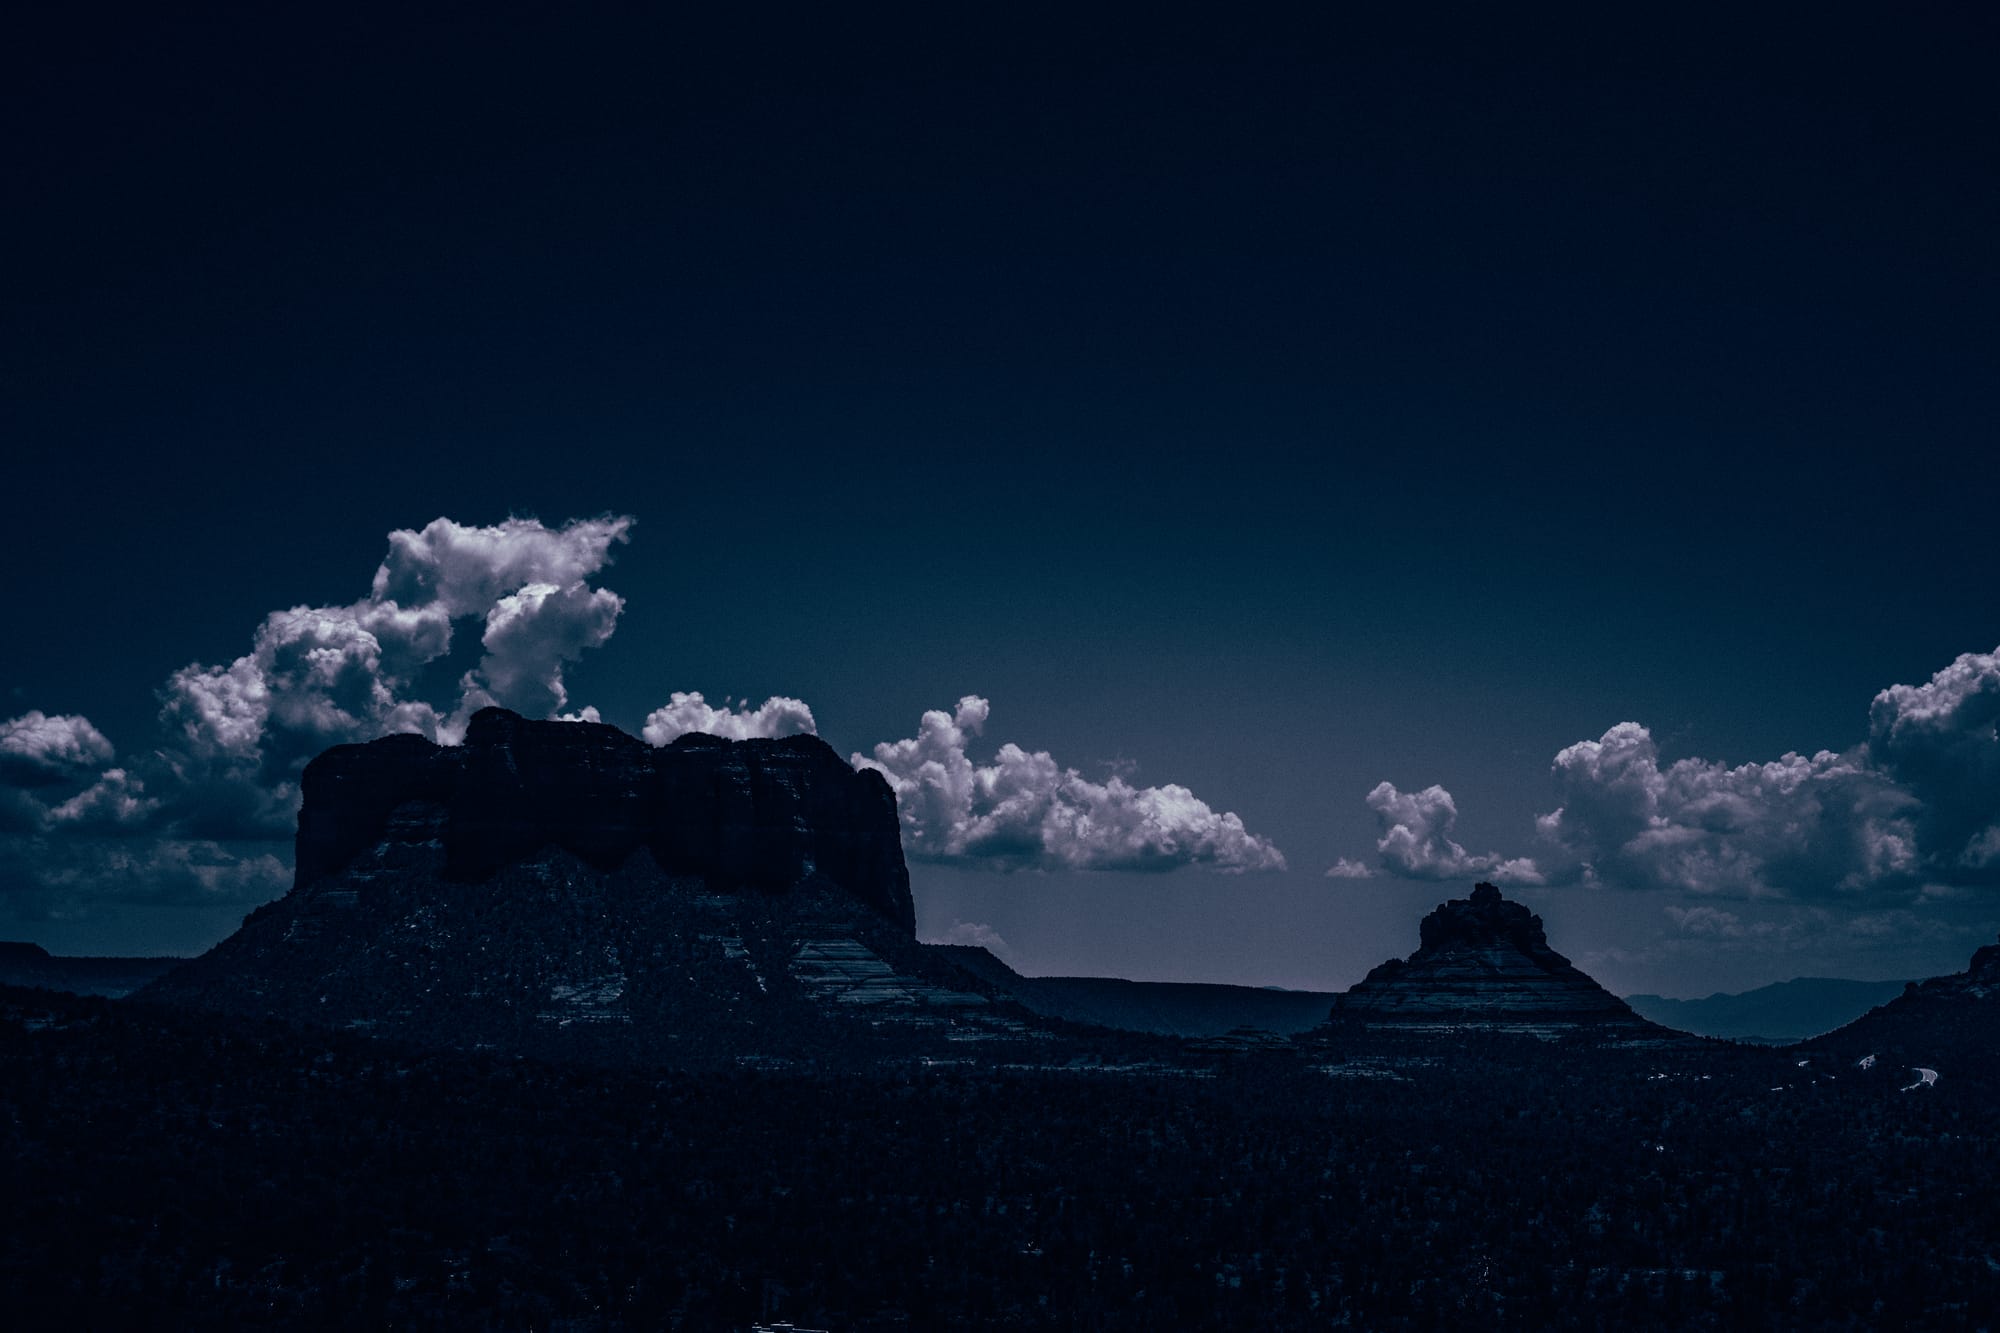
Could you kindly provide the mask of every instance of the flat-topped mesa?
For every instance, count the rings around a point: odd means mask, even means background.
[[[463,745],[443,748],[411,734],[329,749],[306,767],[297,840],[297,889],[338,871],[362,852],[384,841],[435,837],[443,844],[447,877],[475,881],[554,846],[608,870],[645,846],[668,874],[702,875],[716,888],[782,890],[816,872],[914,935],[914,912],[893,792],[877,772],[853,770],[828,744],[813,736],[733,741],[692,733],[659,750],[609,725],[531,720],[497,707],[473,714]]]
[[[1362,981],[1336,998],[1331,1016],[1382,1022],[1434,1023],[1464,1021],[1502,1026],[1565,1026],[1606,1023],[1644,1025],[1628,1006],[1548,946],[1541,919],[1519,903],[1505,900],[1496,886],[1480,882],[1468,899],[1451,899],[1429,914],[1420,925],[1421,948],[1406,960],[1391,960],[1373,969]]]

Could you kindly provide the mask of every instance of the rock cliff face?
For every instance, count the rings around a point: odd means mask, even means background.
[[[1908,1054],[1915,1059],[1976,1058],[1989,1061],[2000,1052],[2000,942],[1976,949],[1966,970],[1908,984],[1900,995],[1832,1033],[1805,1043],[1808,1048],[1826,1047]]]
[[[816,872],[911,933],[914,914],[893,793],[876,772],[852,770],[830,746],[813,736],[734,742],[692,733],[658,750],[608,725],[529,721],[506,710],[488,707],[473,716],[463,746],[444,748],[409,734],[326,751],[306,768],[297,843],[296,888],[308,888],[380,841],[393,822],[434,824],[445,852],[444,874],[456,880],[480,880],[545,848],[562,848],[598,869],[611,870],[643,846],[669,874],[701,876],[719,890],[781,890]]]
[[[1334,1001],[1333,1018],[1388,1024],[1516,1027],[1535,1030],[1558,1030],[1586,1025],[1651,1029],[1634,1011],[1548,946],[1541,919],[1521,904],[1505,900],[1495,885],[1480,883],[1469,898],[1449,900],[1426,917],[1420,927],[1420,949],[1406,960],[1387,961]]]
[[[1902,998],[1927,998],[1978,1001],[2000,999],[2000,942],[1984,946],[1975,951],[1966,971],[1909,984]]]
[[[294,889],[251,915],[236,934],[140,991],[148,1000],[388,1034],[438,1044],[620,1063],[691,1065],[965,1048],[960,1042],[1039,1042],[1032,1015],[917,940],[893,793],[875,772],[856,772],[816,737],[735,742],[690,735],[659,751],[608,726],[532,721],[492,708],[474,716],[464,745],[445,749],[408,735],[326,751],[305,770]]]

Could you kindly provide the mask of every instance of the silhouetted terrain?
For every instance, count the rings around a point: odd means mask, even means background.
[[[1777,1043],[1795,1041],[1831,1031],[1902,992],[1906,981],[1860,981],[1825,978],[1798,978],[1735,994],[1718,993],[1699,999],[1674,999],[1648,994],[1628,995],[1625,1001],[1643,1017],[1671,1028],[1706,1036]]]
[[[1022,976],[985,949],[972,946],[931,945],[963,969],[987,981],[1038,1014],[1111,1028],[1183,1036],[1215,1036],[1246,1028],[1286,1034],[1305,1031],[1324,1023],[1334,999],[1333,993],[1283,990],[1224,984],[1147,982],[1111,978]]]
[[[920,1046],[935,1058],[956,1058],[975,1045],[1026,1047],[1051,1039],[1048,1023],[916,938],[893,795],[877,773],[852,769],[815,736],[733,742],[692,734],[658,750],[605,725],[531,721],[492,707],[474,715],[464,745],[448,749],[408,735],[328,750],[305,769],[295,888],[252,914],[234,936],[154,981],[143,994],[158,1001],[253,1017],[274,1017],[474,1049],[641,1066],[865,1058]]]
[[[1425,917],[1417,954],[1377,969],[1307,1032],[1211,1031],[1222,1015],[1269,1027],[1319,1010],[1326,996],[1019,978],[984,952],[917,944],[887,788],[808,738],[732,745],[702,737],[650,754],[610,728],[530,722],[489,709],[455,753],[404,738],[330,751],[306,771],[297,884],[228,940],[122,1001],[0,986],[0,1282],[10,1327],[744,1329],[760,1318],[831,1329],[1251,1329],[1974,1328],[1988,1325],[2000,1247],[2000,946],[1827,1037],[1784,1051],[1688,1038],[1645,1022],[1550,948],[1538,919],[1487,884]],[[1186,1038],[1084,1024],[1092,1010],[1135,1026],[1200,1031]]]
[[[1489,1031],[1547,1035],[1592,1033],[1601,1038],[1660,1039],[1669,1035],[1640,1017],[1549,945],[1541,919],[1522,904],[1506,900],[1496,885],[1481,882],[1466,899],[1450,899],[1423,918],[1419,927],[1420,948],[1406,959],[1392,959],[1372,969],[1363,980],[1336,997],[1332,1017],[1345,1025],[1375,1030],[1478,1027]]]
[[[1970,1328],[1986,1324],[2000,1239],[2000,1093],[1991,1059],[1946,1068],[1939,1083],[1905,1092],[1909,1071],[1712,1044],[1651,1052],[1485,1034],[1302,1045],[1282,1055],[1185,1058],[1172,1065],[928,1066],[921,1060],[844,1070],[631,1073],[427,1049],[330,1031],[11,989],[0,1000],[0,1271],[15,1327],[221,1326],[328,1323],[406,1327],[735,1328],[761,1316],[838,1329],[1037,1328],[1609,1327]]]
[[[1908,984],[1899,996],[1837,1030],[1803,1043],[1800,1049],[1854,1055],[1872,1053],[1885,1060],[1934,1063],[1939,1060],[1993,1064],[2000,1059],[2000,942],[1978,948],[1964,971]]]
[[[131,993],[183,961],[176,957],[100,957],[52,955],[39,946],[30,943],[0,942],[0,984],[41,988],[114,998]]]

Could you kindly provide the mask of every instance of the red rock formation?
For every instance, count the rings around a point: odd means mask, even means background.
[[[1332,1017],[1428,1024],[1470,1021],[1484,1026],[1561,1027],[1591,1024],[1648,1027],[1628,1006],[1548,946],[1541,920],[1521,904],[1505,900],[1493,884],[1479,883],[1469,899],[1451,899],[1426,917],[1420,927],[1421,948],[1406,960],[1390,960],[1336,999]]]

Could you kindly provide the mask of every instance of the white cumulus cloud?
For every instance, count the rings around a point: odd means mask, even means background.
[[[535,519],[511,518],[493,526],[468,526],[440,517],[420,530],[398,530],[389,535],[390,551],[375,574],[370,597],[371,603],[438,607],[451,619],[487,614],[500,599],[533,583],[565,588],[590,578],[610,562],[612,547],[627,540],[633,521],[629,516],[606,516],[550,528]]]
[[[1990,653],[1963,654],[1921,686],[1895,685],[1879,693],[1871,703],[1867,749],[1870,760],[1917,802],[1913,824],[1918,854],[1929,867],[1955,866],[1987,883],[2000,879],[2000,767],[2000,648]]]
[[[61,784],[109,764],[116,754],[110,742],[88,719],[79,715],[48,715],[36,709],[0,723],[0,783],[25,787]]]
[[[228,850],[246,840],[287,840],[293,832],[300,772],[311,756],[332,745],[410,731],[448,744],[460,737],[472,710],[495,701],[536,716],[558,714],[568,702],[564,667],[611,637],[624,602],[593,583],[633,520],[610,515],[551,527],[522,517],[480,528],[441,518],[418,530],[394,531],[366,596],[349,604],[275,609],[257,624],[246,652],[222,664],[193,663],[172,674],[161,691],[159,743],[115,768],[112,745],[84,718],[34,712],[0,723],[0,854],[8,869],[0,900],[20,912],[68,910],[87,901],[94,876],[102,902],[236,902],[283,890],[276,858]],[[421,673],[451,651],[455,626],[479,623],[483,656],[459,681],[455,698],[425,699]],[[587,706],[569,715],[595,719]]]
[[[1506,858],[1496,853],[1472,854],[1450,836],[1459,813],[1450,792],[1438,785],[1406,793],[1384,780],[1368,793],[1367,804],[1376,813],[1381,832],[1376,844],[1381,866],[1391,874],[1410,879],[1443,880],[1484,877],[1503,884],[1541,884],[1543,877],[1533,861],[1525,858]]]
[[[881,772],[897,794],[906,851],[912,858],[1002,869],[1163,870],[1201,864],[1223,871],[1283,870],[1285,858],[1268,840],[1249,833],[1235,813],[1218,813],[1183,786],[1134,787],[1116,775],[1098,784],[1059,764],[1046,752],[1028,752],[1011,743],[1000,746],[991,763],[975,763],[967,753],[969,739],[982,733],[991,711],[985,698],[967,695],[950,714],[934,709],[923,714],[916,737],[876,745],[871,756],[853,755],[853,764]]]
[[[1893,685],[1873,697],[1866,738],[1847,749],[1737,765],[1694,757],[1663,763],[1653,734],[1631,720],[1562,749],[1550,764],[1557,806],[1535,820],[1539,848],[1533,861],[1469,855],[1448,836],[1457,809],[1440,787],[1407,795],[1384,783],[1367,798],[1383,822],[1382,866],[1392,873],[1420,879],[1531,871],[1547,883],[1585,883],[1742,900],[1767,899],[1822,903],[1890,922],[1899,904],[1963,902],[1972,891],[2000,881],[2000,652],[1964,654],[1920,685]],[[1694,938],[1764,938],[1746,927],[1731,934],[1726,912],[1688,915],[1682,932]]]
[[[592,589],[581,581],[565,586],[534,582],[497,600],[487,614],[482,642],[487,651],[481,666],[466,680],[467,691],[482,690],[500,704],[534,718],[557,714],[567,702],[562,667],[587,649],[599,647],[611,637],[624,604],[622,598],[607,589]]]
[[[733,740],[816,734],[816,725],[810,708],[800,699],[773,695],[753,710],[746,702],[732,706],[726,699],[720,708],[709,705],[700,692],[672,692],[669,703],[647,715],[641,734],[650,745],[665,746],[683,734],[703,733]]]
[[[1690,757],[1662,768],[1654,739],[1644,726],[1628,722],[1560,751],[1552,768],[1562,805],[1537,820],[1541,836],[1558,850],[1551,860],[1569,877],[1624,886],[1743,897],[1855,892],[1916,870],[1912,798],[1858,751],[1803,756],[1792,752],[1772,762],[1734,766]]]
[[[568,702],[563,667],[610,638],[624,603],[616,593],[588,585],[632,523],[623,517],[575,521],[554,529],[528,518],[477,528],[440,518],[420,530],[397,531],[364,599],[339,606],[298,606],[269,613],[253,635],[250,651],[225,665],[191,665],[173,673],[163,694],[162,720],[168,735],[161,759],[174,789],[162,808],[187,814],[206,834],[283,836],[296,807],[296,775],[311,756],[332,745],[408,731],[448,744],[458,740],[472,711],[495,702],[536,717],[559,714]],[[417,672],[451,650],[455,622],[481,620],[483,657],[460,681],[456,701],[435,703],[415,694]]]

